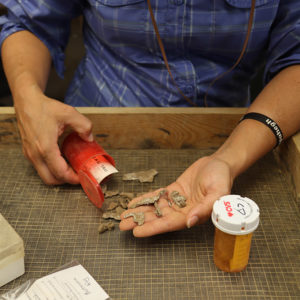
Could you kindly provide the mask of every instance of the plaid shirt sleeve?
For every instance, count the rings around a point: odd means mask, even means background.
[[[267,52],[267,56],[265,71],[264,82],[267,83],[279,72],[283,69],[291,65],[300,64],[300,0],[285,0],[280,2],[278,9],[277,18],[276,18],[270,33],[270,39]]]
[[[24,30],[27,30],[31,32],[41,40],[46,45],[50,52],[53,60],[54,65],[59,75],[63,78],[64,66],[64,52],[68,39],[70,31],[70,23],[71,19],[77,16],[81,13],[81,4],[79,0],[67,0],[69,1],[51,0],[46,1],[42,0],[23,0],[19,1],[15,0],[1,0],[0,3],[8,8],[8,15],[0,17],[0,26],[3,25],[0,36],[0,46],[7,37],[13,33]]]

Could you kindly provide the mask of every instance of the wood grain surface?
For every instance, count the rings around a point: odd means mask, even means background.
[[[93,123],[93,132],[97,139],[105,148],[118,149],[138,149],[161,148],[169,149],[192,148],[214,148],[220,146],[225,140],[236,125],[241,116],[246,110],[242,108],[232,109],[225,108],[223,109],[209,108],[77,108],[77,110],[87,116]],[[0,137],[1,147],[19,145],[20,141],[16,123],[14,109],[9,107],[0,108]]]
[[[240,118],[245,112],[245,108],[109,108],[83,107],[76,109],[89,118],[93,123],[93,132],[96,139],[104,148],[111,149],[210,149],[218,148],[226,139],[237,124]],[[300,202],[300,132],[284,142],[279,149],[281,159],[287,167],[292,176],[299,204]],[[0,147],[5,148],[20,147],[21,143],[20,137],[18,131],[15,113],[13,107],[0,107]]]

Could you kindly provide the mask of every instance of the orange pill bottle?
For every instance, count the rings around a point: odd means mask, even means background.
[[[222,197],[214,203],[212,215],[212,221],[215,226],[214,249],[214,264],[220,269],[226,272],[239,272],[246,268],[249,258],[252,236],[259,223],[259,209],[256,203],[252,200],[246,197],[242,197],[238,195],[227,195]]]

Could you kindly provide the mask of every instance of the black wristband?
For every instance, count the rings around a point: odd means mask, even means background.
[[[251,112],[246,114],[240,119],[239,123],[240,122],[246,119],[253,119],[258,121],[264,124],[269,127],[275,136],[276,138],[277,144],[276,142],[275,149],[283,140],[283,135],[281,130],[277,123],[270,118],[262,114],[254,112]]]

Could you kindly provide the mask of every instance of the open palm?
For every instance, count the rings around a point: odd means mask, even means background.
[[[177,180],[166,187],[168,194],[175,190],[186,197],[186,207],[180,208],[174,204],[170,207],[166,196],[162,196],[158,201],[158,205],[162,213],[162,217],[158,217],[155,213],[155,207],[152,205],[142,206],[132,209],[127,209],[121,216],[120,230],[132,230],[135,237],[146,237],[166,232],[179,230],[184,228],[188,225],[190,227],[196,224],[205,222],[210,216],[214,202],[221,196],[230,193],[232,182],[232,178],[229,167],[226,163],[211,156],[207,156],[199,159],[190,166]],[[133,218],[123,218],[128,212],[144,212],[145,216],[145,223],[139,227],[133,220]],[[158,190],[134,199],[129,203],[129,206],[137,202],[142,198],[156,195],[161,190]]]

